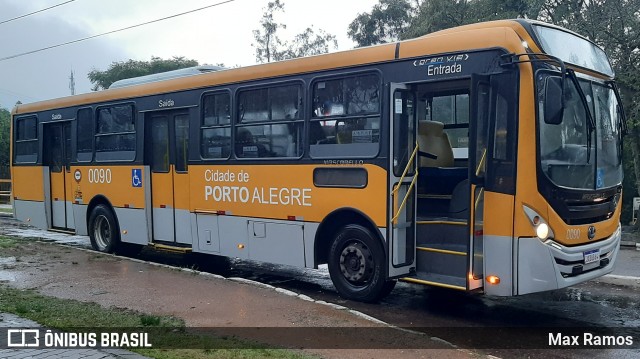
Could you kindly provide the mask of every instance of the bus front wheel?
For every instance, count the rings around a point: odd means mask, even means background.
[[[98,204],[92,211],[89,221],[89,234],[92,246],[97,251],[108,253],[113,253],[118,245],[120,240],[120,235],[117,223],[112,211],[106,206],[102,204]]]
[[[337,235],[331,245],[328,266],[332,282],[341,296],[348,299],[366,302],[374,302],[390,292],[395,285],[395,281],[386,281],[384,268],[385,262],[384,250],[381,244],[373,234],[367,228],[360,225],[346,225]]]

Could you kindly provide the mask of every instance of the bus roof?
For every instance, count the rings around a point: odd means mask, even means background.
[[[502,47],[512,51],[522,51],[521,38],[530,36],[517,20],[499,20],[489,22],[467,25],[440,31],[417,38],[408,40],[295,59],[211,72],[195,75],[105,90],[27,104],[19,104],[11,111],[14,115],[30,113],[52,109],[124,100],[143,96],[229,84],[274,77],[298,74],[370,64],[386,62],[398,59],[428,56],[465,50],[471,51],[476,49]],[[474,36],[463,34],[473,30]]]

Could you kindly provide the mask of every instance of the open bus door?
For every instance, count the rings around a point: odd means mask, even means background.
[[[517,72],[509,70],[498,74],[472,75],[470,112],[469,183],[470,187],[468,261],[467,274],[467,290],[484,289],[485,293],[495,295],[513,295],[513,253],[516,147],[518,102]]]
[[[416,169],[417,157],[416,132],[415,94],[404,85],[398,84],[391,84],[390,89],[391,102],[390,125],[390,150],[389,193],[391,194],[389,216],[389,228],[387,241],[388,275],[392,278],[406,275],[415,270],[416,244],[416,209],[417,189],[416,182],[417,178]]]

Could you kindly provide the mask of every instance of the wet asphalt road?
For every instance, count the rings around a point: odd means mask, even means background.
[[[311,270],[271,265],[262,263],[232,260],[227,268],[207,270],[228,277],[240,277],[266,283],[308,295],[316,299],[339,304],[362,312],[396,326],[407,327],[441,338],[461,347],[478,347],[478,341],[473,340],[493,332],[507,343],[519,343],[515,346],[528,347],[527,336],[513,327],[536,327],[577,328],[581,331],[587,331],[591,328],[621,328],[632,331],[635,340],[640,342],[640,289],[589,282],[566,289],[511,298],[490,297],[403,283],[399,283],[390,295],[377,304],[368,304],[349,301],[339,297],[332,285],[326,268]],[[483,349],[482,352],[505,358],[640,358],[640,350],[618,350],[537,349],[516,350],[498,349]],[[144,250],[137,258],[179,266],[198,266],[189,259],[182,256]],[[19,231],[30,237],[41,237],[43,232],[32,232],[14,220],[6,217],[0,217],[1,230]],[[624,253],[621,257],[625,275],[632,275],[635,268],[640,268],[634,262],[640,252],[633,249],[623,249]],[[90,247],[88,238],[46,232],[46,236],[75,246]]]

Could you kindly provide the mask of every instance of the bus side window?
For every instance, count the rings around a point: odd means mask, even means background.
[[[201,124],[200,137],[201,157],[205,159],[225,159],[229,158],[231,151],[231,146],[230,95],[226,92],[220,92],[218,93],[208,94],[203,97],[203,116]]]
[[[353,157],[372,157],[378,153],[380,138],[380,77],[376,74],[363,74],[317,81],[313,83],[312,88],[314,101],[310,124],[309,139],[311,157],[318,158]]]
[[[16,120],[15,139],[15,149],[14,154],[15,158],[15,162],[22,163],[34,163],[37,161],[38,151],[38,144],[37,117],[33,116],[19,118]]]
[[[235,140],[235,146],[236,156],[240,158],[258,158],[273,157],[277,158],[290,157],[299,157],[302,153],[302,136],[304,122],[301,118],[299,109],[302,105],[302,87],[297,84],[291,84],[241,91],[238,96],[238,114],[239,118]]]

